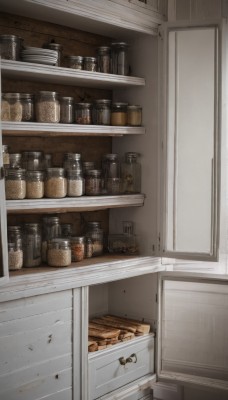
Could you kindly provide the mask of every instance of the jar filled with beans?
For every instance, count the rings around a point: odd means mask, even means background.
[[[84,70],[93,72],[97,71],[97,59],[94,57],[84,57],[84,68],[83,68]]]
[[[5,179],[5,185],[6,199],[9,200],[20,200],[25,198],[26,196],[26,189],[25,170],[23,169],[9,169],[9,168],[4,171],[6,172]]]
[[[83,68],[84,58],[81,56],[72,56],[74,55],[66,57],[67,63],[67,67],[70,68],[78,70],[83,70]]]
[[[46,123],[56,123],[60,122],[60,108],[59,97],[57,92],[47,91],[41,91],[37,94],[35,102],[35,110],[36,118],[37,122]]]
[[[66,196],[67,194],[67,181],[64,168],[48,168],[46,171],[46,176],[44,186],[44,191],[45,197],[52,198],[62,198]]]
[[[5,93],[4,96],[5,100],[8,101],[10,108],[10,121],[17,122],[21,122],[22,120],[22,105],[20,93]]]
[[[67,172],[67,195],[71,197],[78,197],[83,195],[84,193],[84,179],[81,171],[79,171],[75,169],[68,169]]]
[[[70,242],[68,239],[64,238],[55,238],[50,241],[47,254],[47,262],[49,266],[56,267],[66,267],[70,265],[71,263],[71,247]]]
[[[31,199],[38,199],[43,198],[44,194],[44,173],[41,171],[27,171],[26,174],[26,198]]]

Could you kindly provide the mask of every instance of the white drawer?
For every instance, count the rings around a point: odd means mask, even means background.
[[[91,400],[95,399],[143,376],[154,372],[154,335],[150,334],[112,347],[102,351],[89,354],[89,399]],[[132,362],[127,362],[125,365],[121,365],[120,360],[122,357],[125,361],[128,357],[132,356]]]

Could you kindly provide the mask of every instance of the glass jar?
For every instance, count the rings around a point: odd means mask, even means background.
[[[19,270],[22,268],[23,264],[23,255],[22,242],[22,238],[18,238],[20,237],[14,239],[16,240],[13,242],[8,242],[8,261],[9,269],[10,271]]]
[[[68,169],[67,172],[67,195],[71,197],[78,197],[83,195],[84,193],[84,179],[81,171],[76,170],[72,169]]]
[[[84,161],[83,163],[82,161],[83,176],[85,177],[88,170],[91,170],[96,169],[96,163],[92,161]]]
[[[127,125],[127,103],[115,102],[117,103],[112,103],[111,114],[111,125],[118,126],[123,126]]]
[[[98,125],[110,125],[111,117],[111,107],[110,109],[111,104],[111,100],[105,99],[98,99],[100,100],[95,100],[93,108],[93,124]]]
[[[78,171],[78,172],[82,172],[81,154],[79,153],[65,153],[63,157],[63,165],[64,169],[68,170],[69,169],[74,169]]]
[[[74,105],[73,103],[74,99],[73,97],[69,97],[65,96],[60,98],[60,122],[63,123],[70,124],[68,123],[73,123],[74,117]]]
[[[14,241],[18,238],[22,239],[22,229],[20,225],[9,225],[7,228],[7,232],[8,242],[16,242]]]
[[[9,169],[9,168],[4,171],[6,171],[5,176],[5,187],[6,199],[9,200],[20,200],[25,198],[26,194],[26,189],[25,170],[23,169]]]
[[[44,187],[44,191],[45,197],[52,198],[62,198],[66,196],[67,194],[67,180],[65,174],[65,170],[62,168],[48,168],[46,171],[46,175]]]
[[[103,155],[102,160],[102,168],[104,179],[111,178],[118,178],[120,175],[120,170],[119,165],[118,154],[112,153],[108,154]]]
[[[142,107],[138,105],[129,105],[131,106],[127,106],[127,125],[132,126],[141,126],[142,124]]]
[[[139,162],[138,164],[138,158],[139,154],[134,152],[127,152],[129,153],[125,153],[125,160],[121,165],[121,167],[122,189],[123,193],[140,193],[141,191],[141,166]]]
[[[8,101],[5,97],[5,95],[6,94],[2,93],[1,98],[1,121],[10,121],[10,105]]]
[[[75,106],[75,122],[78,124],[92,124],[92,104],[90,103],[76,103]]]
[[[93,170],[88,170],[85,177],[85,194],[93,196],[100,195],[102,194],[102,188],[103,184],[102,175],[102,171],[100,170],[95,170],[97,169]]]
[[[22,107],[22,121],[27,121],[27,122],[35,120],[34,119],[34,97],[32,94],[26,93],[21,93],[20,95]]]
[[[84,58],[81,56],[69,56],[65,59],[67,59],[67,67],[70,68],[79,70],[83,70],[83,68]]]
[[[22,152],[22,167],[28,171],[38,171],[43,170],[43,152],[39,151],[24,151],[26,152]]]
[[[94,222],[87,222],[86,237],[91,239],[93,251],[92,252],[92,256],[98,256],[102,254],[103,252],[103,230],[102,230],[100,222],[96,221],[92,221]]]
[[[3,163],[4,168],[9,168],[10,164],[9,146],[7,145],[2,145],[2,149]]]
[[[47,91],[41,91],[37,94],[35,104],[36,121],[38,122],[45,123],[58,123],[60,120],[60,106],[59,102],[58,93],[57,92]]]
[[[14,169],[12,168],[19,169],[17,168],[22,168],[22,154],[20,153],[11,153],[9,154],[10,168]]]
[[[43,45],[43,49],[44,48],[56,51],[57,53],[57,61],[55,65],[57,66],[61,66],[61,62],[63,46],[61,44],[55,43],[49,42],[51,43],[46,43]]]
[[[44,194],[44,175],[42,171],[27,171],[26,174],[26,198],[31,199],[38,199],[43,198]]]
[[[91,258],[93,255],[93,245],[92,241],[90,237],[88,237],[84,240],[86,240],[85,247],[85,258]]]
[[[110,73],[111,71],[111,48],[107,46],[102,46],[97,48],[97,71],[99,72],[106,73]]]
[[[76,237],[72,237],[71,240],[71,252],[72,262],[77,262],[82,261],[85,257],[85,237],[83,236],[80,236]]]
[[[26,267],[36,267],[40,265],[41,263],[41,228],[40,224],[36,223],[25,223],[23,226],[23,266]]]
[[[52,166],[52,154],[45,153],[43,156],[43,168],[44,170],[48,168],[51,168]]]
[[[10,121],[17,122],[21,122],[22,120],[22,104],[20,96],[20,93],[5,93],[4,96],[5,100],[7,100],[9,104],[10,108]]]
[[[70,242],[68,239],[64,238],[55,238],[50,241],[47,254],[47,262],[49,266],[56,267],[66,267],[70,265],[71,263],[71,249]]]
[[[47,261],[47,255],[48,245],[49,241],[53,239],[53,238],[57,238],[61,236],[61,228],[60,221],[59,217],[55,216],[45,216],[44,218],[43,216],[42,231],[42,261],[45,262]]]
[[[71,238],[73,230],[73,225],[70,223],[62,223],[64,224],[60,224],[61,232],[61,237],[66,238]]]
[[[121,189],[122,191],[121,184],[121,179],[119,178],[107,178],[105,182],[105,187],[107,194],[112,195],[116,195],[121,194]]]
[[[4,35],[0,35],[0,55],[2,59],[12,60],[17,61],[20,59],[20,52],[21,48],[22,40],[21,38],[15,35],[2,34]]]
[[[90,71],[94,72],[97,71],[97,59],[94,57],[84,57],[84,64],[83,66],[84,70]]]
[[[114,43],[111,43],[111,69],[113,74],[124,75],[129,75],[129,71],[128,52],[128,44],[124,42],[118,42]]]

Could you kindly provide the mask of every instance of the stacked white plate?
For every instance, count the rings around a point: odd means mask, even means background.
[[[32,47],[26,47],[21,51],[21,55],[22,61],[32,63],[36,63],[50,65],[56,65],[58,57],[58,52],[54,50]]]

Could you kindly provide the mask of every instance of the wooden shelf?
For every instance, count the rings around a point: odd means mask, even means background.
[[[53,212],[57,213],[91,211],[102,210],[112,208],[143,206],[145,197],[144,194],[134,194],[130,195],[124,195],[84,196],[76,198],[74,197],[68,197],[60,199],[46,199],[46,198],[34,200],[29,199],[19,200],[6,200],[6,206],[7,212],[15,214],[18,213],[22,214],[33,213],[48,213]]]
[[[10,136],[75,136],[112,136],[137,135],[141,135],[145,134],[145,127],[138,127],[98,125],[85,125],[73,124],[49,123],[27,122],[9,122],[3,121],[1,125],[3,135]]]
[[[103,73],[79,70],[39,64],[7,60],[2,59],[1,62],[1,69],[2,77],[5,77],[13,79],[19,79],[32,81],[54,83],[66,85],[70,85],[88,87],[95,87],[111,89],[117,87],[145,86],[145,80],[144,78]]]

